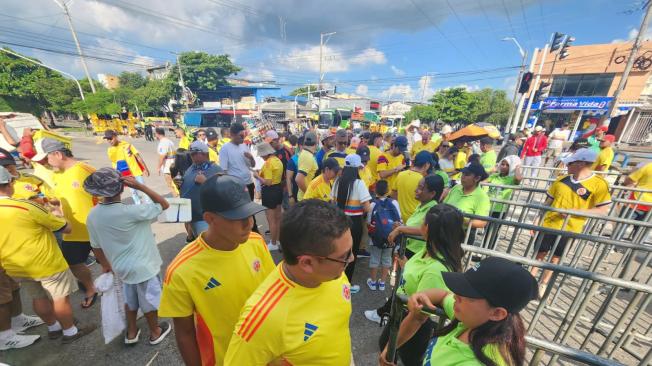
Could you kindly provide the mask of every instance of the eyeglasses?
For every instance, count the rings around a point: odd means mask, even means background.
[[[346,258],[343,260],[326,256],[312,255],[316,257],[327,260],[341,264],[347,265],[353,261],[353,252],[352,247],[347,254]]]

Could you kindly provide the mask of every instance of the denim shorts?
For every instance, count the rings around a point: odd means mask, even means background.
[[[150,279],[137,284],[123,284],[125,302],[130,311],[136,311],[140,308],[143,313],[148,313],[153,311],[157,311],[160,303],[162,287],[159,275],[156,275]]]
[[[384,268],[388,268],[392,266],[392,259],[393,247],[383,249],[372,245],[368,247],[370,254],[369,268],[377,268],[380,266]]]

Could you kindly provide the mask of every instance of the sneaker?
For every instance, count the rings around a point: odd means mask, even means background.
[[[89,267],[90,267],[96,263],[97,263],[97,261],[95,257],[91,255],[89,255],[86,260],[85,263],[86,266]]]
[[[165,321],[165,322],[158,323],[161,330],[161,333],[158,338],[154,339],[153,341],[150,337],[149,341],[150,345],[156,345],[161,343],[171,331],[172,328],[169,322]]]
[[[351,294],[355,294],[359,292],[360,290],[360,286],[358,285],[352,285],[350,289]]]
[[[370,257],[370,253],[367,250],[363,249],[359,249],[358,252],[357,257]]]
[[[68,344],[73,342],[84,336],[89,334],[93,332],[97,327],[95,324],[90,324],[80,327],[78,327],[78,331],[75,335],[69,336],[67,336],[63,335],[62,340],[62,344]]]
[[[33,344],[35,342],[40,339],[40,335],[28,335],[18,334],[14,332],[11,336],[0,340],[0,351],[4,350],[13,349],[23,348]]]
[[[48,339],[53,340],[57,339],[63,336],[63,332],[60,328],[60,330],[52,331],[48,331]]]
[[[17,317],[11,319],[11,326],[14,331],[18,333],[26,330],[30,328],[38,326],[45,323],[37,316],[33,316],[22,314]]]
[[[365,318],[369,320],[370,321],[380,324],[381,322],[381,317],[380,317],[375,309],[371,310],[364,311]]]
[[[380,291],[384,291],[385,289],[385,283],[383,281],[379,281],[378,284],[378,288]]]
[[[377,282],[374,281],[370,278],[368,278],[366,282],[367,286],[368,284],[369,289],[373,291],[377,290]]]
[[[279,250],[279,246],[275,244],[274,245],[271,241],[267,243],[267,247],[269,251],[275,251]]]

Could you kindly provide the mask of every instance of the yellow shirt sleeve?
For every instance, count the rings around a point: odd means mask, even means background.
[[[54,215],[36,203],[32,203],[29,207],[31,217],[40,225],[47,228],[51,231],[57,231],[63,228],[66,224],[65,219]]]
[[[159,315],[165,317],[187,317],[193,315],[195,306],[191,296],[185,284],[179,277],[173,274],[169,282],[163,286],[160,304],[158,311]]]
[[[638,169],[629,175],[629,178],[636,183],[640,183],[639,182],[643,177],[646,173],[648,174],[652,173],[652,164],[648,164],[642,167],[643,168]]]
[[[268,180],[272,180],[273,176],[273,167],[271,162],[271,158],[266,161],[265,162],[261,169],[261,175],[264,179]]]
[[[607,183],[602,178],[601,180],[601,184],[596,187],[597,188],[595,194],[595,200],[594,202],[596,206],[601,206],[611,202],[611,196],[609,192],[609,188]]]

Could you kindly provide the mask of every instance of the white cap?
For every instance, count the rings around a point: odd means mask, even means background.
[[[266,137],[273,140],[276,139],[280,138],[279,137],[278,133],[274,130],[268,130],[265,134]]]
[[[534,131],[538,132],[543,130],[543,127],[538,125],[536,127],[535,125]]]
[[[596,161],[597,157],[597,153],[591,149],[587,148],[581,148],[574,153],[570,156],[561,161],[566,165],[575,162],[579,161],[588,162],[592,163]]]
[[[5,167],[1,166],[0,167],[0,184],[7,184],[11,182],[13,180],[17,178],[17,177],[11,174],[10,173]]]
[[[346,156],[345,161],[345,165],[350,167],[359,168],[363,167],[362,161],[360,156],[356,154],[350,154]]]
[[[453,132],[453,130],[451,126],[449,125],[444,125],[441,130],[441,134],[443,135],[448,134]]]

